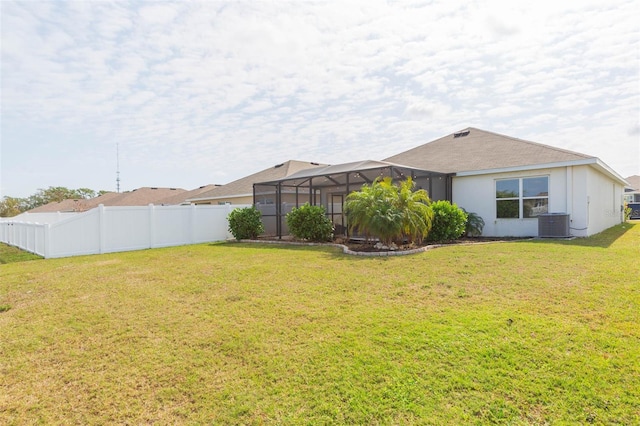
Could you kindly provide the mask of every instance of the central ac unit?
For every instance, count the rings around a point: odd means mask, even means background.
[[[538,237],[548,237],[552,238],[557,237],[570,237],[570,215],[565,213],[546,213],[538,216]]]

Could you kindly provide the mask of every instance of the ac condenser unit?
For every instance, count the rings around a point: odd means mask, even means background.
[[[570,237],[570,215],[565,213],[546,213],[538,216],[538,236],[545,238]]]

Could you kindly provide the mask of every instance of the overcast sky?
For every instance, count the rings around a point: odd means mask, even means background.
[[[597,156],[624,177],[640,173],[640,4],[637,0],[519,1],[280,1],[132,2],[80,1],[50,2],[1,0],[1,165],[0,196],[26,197],[48,186],[116,190],[116,145],[119,149],[121,191],[150,186],[192,189],[210,183],[226,183],[290,159],[334,164],[367,159],[379,160],[470,126]]]

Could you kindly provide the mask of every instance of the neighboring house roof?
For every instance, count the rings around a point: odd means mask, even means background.
[[[83,202],[88,200],[80,199],[66,199],[59,202],[51,202],[47,204],[37,207],[28,211],[30,213],[39,213],[62,212],[68,212],[85,211],[84,207]]]
[[[183,189],[173,188],[158,188],[144,187],[135,190],[122,193],[109,192],[90,199],[67,199],[60,202],[52,202],[28,211],[28,213],[67,212],[83,212],[94,208],[102,204],[106,206],[145,206],[149,204],[162,204],[161,200],[176,196],[187,191]]]
[[[196,197],[188,199],[187,201],[201,201],[218,199],[239,196],[253,196],[253,184],[258,182],[273,181],[289,176],[301,170],[327,166],[324,164],[320,164],[312,162],[306,162],[294,160],[290,160],[285,162],[221,186],[201,194]]]
[[[629,188],[634,191],[640,191],[640,176],[638,175],[634,175],[626,178],[625,180],[629,183],[628,188]]]
[[[118,194],[118,196],[101,203],[107,206],[145,206],[151,204],[161,204],[161,200],[186,192],[186,190],[181,188],[169,188],[143,187],[131,191]]]
[[[88,199],[67,199],[60,202],[52,202],[42,206],[29,210],[30,213],[68,212],[83,212],[98,206],[100,204],[104,204],[110,200],[115,198],[121,194],[113,192],[108,192],[96,197]]]
[[[210,184],[188,191],[182,192],[160,200],[156,204],[171,205],[177,205],[181,204],[186,203],[186,200],[196,197],[211,190],[221,186],[222,185],[216,184]]]
[[[115,192],[107,192],[97,197],[87,200],[83,200],[84,205],[88,207],[87,210],[96,207],[101,204],[105,205],[110,201],[117,198],[122,194]]]

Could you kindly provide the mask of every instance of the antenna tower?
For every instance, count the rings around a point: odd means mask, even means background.
[[[116,181],[116,185],[117,193],[120,193],[120,179],[119,160],[119,144],[116,145],[117,156],[117,160]]]

